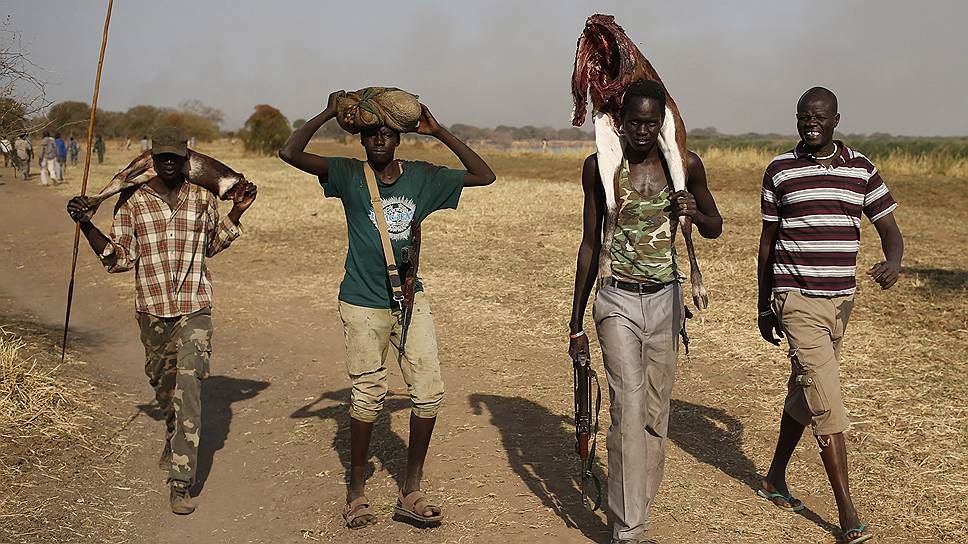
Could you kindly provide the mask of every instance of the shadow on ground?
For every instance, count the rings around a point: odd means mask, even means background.
[[[536,497],[566,523],[568,527],[578,529],[590,540],[601,543],[610,542],[610,533],[601,516],[587,510],[582,503],[578,475],[579,464],[574,449],[575,438],[572,419],[551,413],[546,408],[525,398],[483,394],[474,394],[469,397],[469,404],[475,414],[480,415],[486,407],[491,416],[491,422],[500,432],[503,446],[507,454],[509,464]],[[595,470],[599,477],[604,479],[604,471],[600,465]]]
[[[52,357],[60,358],[64,329],[63,323],[51,323],[41,322],[32,314],[13,316],[0,314],[0,329],[6,332],[40,339],[46,354]],[[68,346],[68,355],[75,355],[76,350],[87,350],[101,345],[110,339],[102,333],[85,329],[80,329],[75,326],[69,330]]]
[[[384,403],[384,408],[374,424],[369,454],[371,459],[375,457],[394,479],[399,487],[403,487],[406,474],[407,442],[392,429],[390,414],[402,410],[409,411],[412,406],[410,397],[388,393]],[[344,479],[348,484],[351,464],[350,453],[350,419],[348,409],[350,401],[350,387],[339,390],[323,393],[315,400],[295,411],[290,417],[294,419],[317,418],[322,420],[331,419],[337,423],[337,431],[333,436],[331,447],[336,451],[345,470]],[[374,464],[368,460],[366,479],[370,478],[375,470]]]
[[[193,497],[200,494],[210,473],[216,452],[223,448],[231,430],[231,423],[233,415],[232,404],[253,398],[270,385],[268,382],[220,376],[212,376],[202,381],[201,399],[202,409],[202,431],[200,439],[195,483],[192,490]],[[156,403],[137,405],[137,409],[157,421],[164,422],[164,416]]]
[[[699,461],[718,469],[731,478],[750,487],[752,493],[759,489],[761,476],[758,472],[755,464],[745,454],[742,447],[744,427],[739,420],[724,410],[674,399],[672,403],[669,430],[669,438],[681,449]],[[839,533],[839,528],[808,508],[798,513],[828,532]]]
[[[902,274],[912,276],[927,282],[928,292],[939,291],[964,291],[968,286],[968,271],[963,270],[917,267],[902,267]]]

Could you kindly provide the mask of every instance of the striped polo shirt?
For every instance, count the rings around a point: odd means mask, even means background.
[[[773,263],[773,292],[798,290],[805,294],[831,296],[851,294],[856,290],[855,270],[860,238],[861,212],[873,223],[891,212],[898,206],[869,158],[836,141],[839,152],[829,167],[825,168],[809,155],[801,142],[795,149],[774,158],[766,169],[761,196],[762,217],[764,221],[779,223]]]

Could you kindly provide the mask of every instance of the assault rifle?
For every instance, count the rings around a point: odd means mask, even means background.
[[[411,243],[401,250],[401,273],[403,277],[403,293],[404,299],[402,304],[400,341],[398,347],[398,360],[401,361],[405,355],[405,346],[407,339],[409,327],[412,319],[414,299],[416,289],[421,239],[421,229],[419,223],[411,222]]]
[[[590,359],[587,353],[581,352],[573,359],[575,420],[576,430],[576,442],[575,449],[579,457],[580,469],[580,485],[583,503],[587,509],[594,511],[600,508],[602,500],[601,485],[600,480],[592,472],[595,462],[595,454],[599,424],[599,412],[601,405],[601,390],[597,374],[590,366]],[[592,418],[592,379],[596,387],[594,422]],[[587,487],[589,481],[593,484],[596,498],[590,502]]]

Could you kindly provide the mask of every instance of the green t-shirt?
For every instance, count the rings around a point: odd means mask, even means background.
[[[394,306],[379,232],[376,225],[363,171],[364,161],[348,158],[328,157],[328,178],[318,178],[327,197],[336,197],[342,200],[347,223],[348,251],[344,267],[345,273],[340,286],[339,300],[358,306],[374,308],[390,308]],[[418,223],[438,209],[456,209],[466,174],[465,170],[451,169],[420,161],[403,161],[403,173],[394,183],[387,185],[377,181],[396,262],[401,263],[401,250],[411,242],[411,219]]]

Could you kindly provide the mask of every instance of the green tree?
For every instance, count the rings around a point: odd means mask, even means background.
[[[199,116],[207,120],[214,125],[217,129],[224,120],[224,113],[219,109],[209,106],[197,99],[182,101],[177,108],[181,111]]]
[[[492,136],[492,131],[486,128],[482,128],[467,124],[455,123],[448,129],[454,134],[463,140],[489,140]]]
[[[96,113],[95,120],[95,132],[106,139],[123,137],[126,133],[123,126],[124,120],[124,114],[120,112],[108,111],[99,109]]]
[[[26,114],[24,106],[16,100],[8,97],[2,97],[0,100],[0,137],[11,140],[25,130],[26,124]]]
[[[298,129],[304,125],[305,125],[306,121],[306,119],[301,118],[294,121],[293,120],[292,126],[294,130]]]
[[[165,111],[156,118],[156,127],[167,126],[175,126],[181,128],[188,138],[194,137],[199,140],[204,141],[211,141],[219,136],[219,132],[218,125],[209,117],[205,117],[191,112],[170,110],[172,111]]]
[[[291,133],[289,121],[278,109],[266,104],[262,104],[255,106],[253,114],[248,118],[240,135],[242,138],[245,150],[250,152],[267,155],[275,153],[285,142]]]
[[[317,135],[324,138],[341,139],[349,135],[348,133],[343,130],[335,119],[331,119],[324,124],[317,133]]]
[[[139,138],[143,135],[150,135],[157,126],[158,119],[165,111],[154,106],[146,105],[137,105],[127,110],[124,114],[121,125],[121,129],[124,136],[135,138]]]
[[[81,132],[86,129],[90,114],[90,107],[86,102],[72,101],[64,101],[53,105],[49,110],[47,114],[47,118],[49,125],[50,131],[68,131]]]

